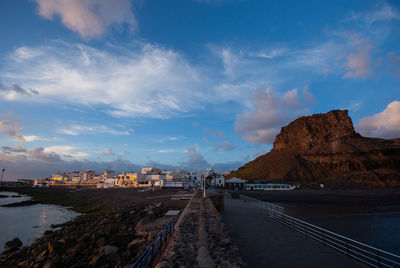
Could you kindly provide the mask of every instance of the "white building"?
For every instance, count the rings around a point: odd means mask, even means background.
[[[244,189],[246,186],[246,181],[236,177],[233,177],[233,178],[226,180],[225,181],[225,187],[229,189],[236,189],[234,190]]]
[[[157,168],[153,167],[148,167],[150,168],[142,168],[142,172],[140,173],[145,174],[160,174],[161,172],[161,170]]]
[[[118,182],[118,178],[107,178],[97,184],[97,188],[114,188],[119,187]]]
[[[110,169],[106,169],[104,172],[103,177],[104,179],[113,178],[115,177],[115,173],[114,171]]]
[[[191,172],[188,178],[188,187],[191,188],[196,188],[194,189],[201,188],[202,186],[202,179],[204,175],[203,173],[193,172]]]
[[[216,176],[212,178],[211,185],[215,187],[224,187],[225,185],[225,179],[224,175],[220,173],[216,173],[215,175]]]

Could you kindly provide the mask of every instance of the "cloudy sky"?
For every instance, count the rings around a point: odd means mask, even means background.
[[[143,166],[154,165],[164,168],[202,169],[209,166],[221,171],[229,171],[270,150],[273,141],[280,128],[299,116],[328,112],[333,109],[348,109],[357,131],[366,136],[386,138],[400,137],[400,2],[367,0],[353,1],[343,0],[331,1],[167,0],[1,0],[0,5],[0,122],[0,168],[6,168],[5,179],[28,178],[48,176],[53,172],[92,169],[136,170]]]

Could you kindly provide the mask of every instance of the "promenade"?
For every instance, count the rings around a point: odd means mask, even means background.
[[[278,267],[338,267],[342,268],[353,267],[365,267],[365,266],[346,256],[310,238],[305,236],[270,218],[264,210],[248,204],[239,199],[235,199],[225,196],[225,209],[222,214],[224,223],[235,243],[239,248],[241,255],[250,267],[269,267],[273,268]]]

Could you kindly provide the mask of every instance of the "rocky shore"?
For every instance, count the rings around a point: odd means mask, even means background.
[[[121,206],[104,206],[96,203],[97,209],[91,208],[89,212],[71,221],[60,225],[52,226],[53,230],[46,231],[43,237],[38,239],[31,245],[20,249],[21,245],[17,239],[7,242],[7,248],[0,260],[0,267],[120,267],[129,267],[169,220],[164,214],[170,209],[180,209],[183,204],[177,205],[155,199],[150,202],[143,198],[142,202],[130,202]],[[118,196],[112,192],[108,192],[110,196],[110,203],[128,197]],[[128,194],[133,196],[134,192],[128,192]],[[106,195],[107,191],[99,193]],[[137,197],[131,197],[131,201]]]

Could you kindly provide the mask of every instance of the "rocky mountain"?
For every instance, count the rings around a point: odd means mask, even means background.
[[[347,110],[334,110],[324,114],[316,114],[299,118],[282,128],[276,139],[270,152],[257,158],[235,171],[231,175],[255,181],[299,183],[308,185],[324,183],[328,186],[341,186],[362,185],[383,187],[388,186],[400,186],[400,138],[389,140],[363,137],[355,131]]]

